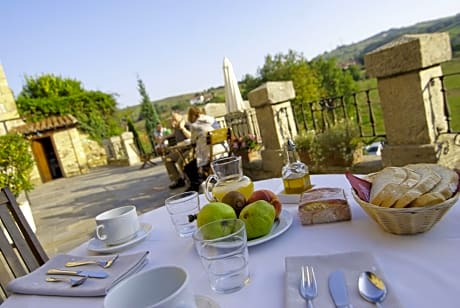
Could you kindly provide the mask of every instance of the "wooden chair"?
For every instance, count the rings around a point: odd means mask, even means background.
[[[6,291],[6,286],[8,282],[17,277],[23,276],[41,266],[49,259],[46,253],[35,234],[29,225],[25,217],[19,207],[14,196],[8,188],[2,188],[0,196],[0,218],[1,222],[0,229],[0,248],[1,252],[0,257],[0,283],[2,294],[0,294],[0,302],[8,295]]]
[[[219,128],[214,130],[207,133],[207,145],[210,146],[210,160],[208,164],[203,167],[203,175],[207,177],[208,175],[212,173],[212,168],[211,170],[210,162],[219,157],[231,156],[232,154],[231,150],[232,128]],[[223,150],[219,151],[215,151],[214,146],[218,144],[223,144]]]

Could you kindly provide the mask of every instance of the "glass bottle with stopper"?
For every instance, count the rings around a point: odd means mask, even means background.
[[[297,152],[295,143],[289,138],[286,144],[286,163],[282,169],[282,175],[284,190],[285,194],[300,194],[311,187],[310,176],[308,166],[299,160],[299,157]]]

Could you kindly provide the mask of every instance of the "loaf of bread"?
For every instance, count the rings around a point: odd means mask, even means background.
[[[316,188],[303,192],[301,196],[298,211],[301,222],[303,225],[307,225],[333,222],[351,220],[351,213],[349,205],[345,196],[344,190],[341,188]]]

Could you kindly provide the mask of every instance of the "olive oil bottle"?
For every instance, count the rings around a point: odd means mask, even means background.
[[[297,152],[295,143],[290,139],[286,142],[286,162],[282,169],[282,175],[284,190],[285,194],[300,194],[311,187],[310,176],[308,166],[299,160],[299,157]]]

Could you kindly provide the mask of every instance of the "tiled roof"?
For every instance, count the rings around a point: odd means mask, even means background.
[[[19,133],[27,135],[42,132],[63,128],[75,127],[78,123],[77,119],[71,115],[66,115],[64,116],[54,116],[46,118],[38,122],[30,123],[12,128],[10,131]]]

